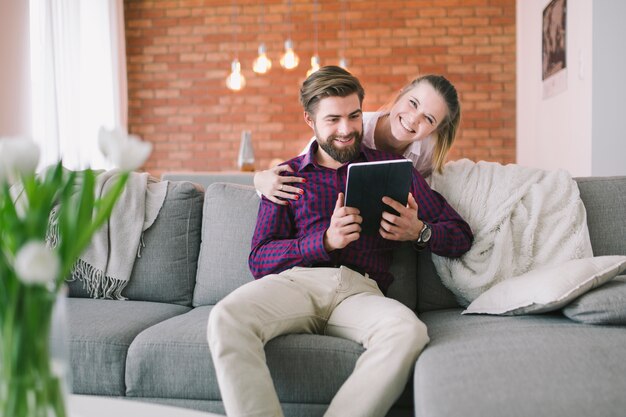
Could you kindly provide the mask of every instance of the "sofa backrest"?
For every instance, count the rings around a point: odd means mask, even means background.
[[[587,222],[594,256],[613,255],[626,255],[626,176],[618,176],[614,177],[592,177],[576,178],[579,188],[581,198],[585,206],[587,214]]]
[[[193,306],[213,305],[240,286],[253,280],[247,261],[250,250],[250,243],[255,226],[260,199],[252,187],[228,183],[213,183],[206,189],[204,202],[200,252],[193,301]]]
[[[181,181],[189,181],[201,185],[206,191],[212,183],[229,183],[253,186],[254,172],[224,171],[196,171],[192,172],[178,171],[173,171],[171,172],[165,172],[161,175],[162,180]]]
[[[170,181],[164,203],[153,225],[143,233],[145,246],[141,248],[141,257],[136,259],[129,283],[121,294],[131,300],[160,302],[191,306],[200,242],[200,234],[202,218],[202,209],[204,194],[202,187],[187,181]],[[70,297],[89,297],[88,292],[78,280],[69,283]]]
[[[578,184],[580,195],[586,210],[588,227],[594,256],[611,255],[626,255],[626,175],[617,177],[587,177],[575,178]],[[430,254],[424,253],[418,257],[418,270],[417,291],[418,299],[417,312],[458,307],[459,306],[452,292],[443,285],[434,267]]]
[[[253,187],[249,186],[225,183],[215,183],[207,187],[203,212],[202,239],[193,302],[194,306],[213,305],[235,289],[253,279],[248,267],[248,257],[251,247],[251,241],[256,222],[260,200]],[[416,304],[416,260],[415,253],[409,245],[402,245],[394,254],[394,260],[391,271],[396,279],[389,290],[388,295],[397,299],[413,309]]]

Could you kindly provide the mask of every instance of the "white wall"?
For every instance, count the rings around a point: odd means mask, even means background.
[[[30,118],[30,95],[29,18],[29,0],[0,0],[0,136],[31,135]]]
[[[517,162],[522,165],[548,169],[566,168],[573,176],[604,175],[626,175],[626,137],[623,116],[626,112],[626,25],[623,20],[626,15],[626,3],[622,0],[567,0],[567,90],[547,99],[542,98],[541,55],[542,12],[550,0],[517,0]]]
[[[562,168],[568,170],[573,176],[584,176],[591,175],[592,167],[590,156],[592,148],[592,64],[592,2],[588,0],[568,0],[567,5],[566,44],[567,88],[564,92],[546,99],[542,98],[541,60],[542,42],[542,13],[549,0],[517,0],[517,162],[522,165],[546,169]]]
[[[603,0],[594,2],[593,11],[593,93],[592,160],[592,175],[607,175],[626,174],[626,128],[625,124],[626,108],[626,40],[626,2],[622,0]]]

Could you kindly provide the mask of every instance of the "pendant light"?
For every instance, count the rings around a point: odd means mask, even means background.
[[[235,91],[239,91],[244,88],[246,83],[245,78],[241,72],[241,66],[239,61],[236,57],[231,64],[231,72],[228,76],[226,80],[226,86],[231,90]]]
[[[271,60],[267,57],[266,52],[266,47],[264,43],[260,43],[258,50],[258,54],[257,58],[253,61],[253,72],[260,74],[264,74],[268,72],[271,68],[272,64]],[[261,4],[260,23],[260,28],[259,33],[264,33],[264,3],[262,0]]]
[[[240,63],[238,59],[238,55],[237,32],[238,28],[233,28],[233,42],[236,48],[235,57],[231,63],[231,72],[228,76],[226,80],[226,85],[230,90],[235,91],[239,91],[245,87],[246,82],[245,78],[241,72],[241,67]],[[232,16],[233,26],[237,21],[238,9],[233,0],[232,4],[232,8],[233,12]]]
[[[318,13],[317,9],[318,5],[318,0],[314,0],[314,54],[311,58],[311,68],[307,72],[307,77],[315,72],[320,69],[320,59],[318,53]]]
[[[309,76],[320,69],[320,60],[318,56],[316,55],[315,55],[311,57],[311,67],[307,72],[307,77]]]
[[[293,43],[290,37],[291,31],[291,15],[290,17],[291,9],[291,0],[288,0],[288,14],[287,18],[289,27],[289,36],[285,43],[285,52],[281,58],[280,63],[282,67],[289,70],[293,69],[297,67],[299,63],[299,57],[295,53],[293,47]]]
[[[266,52],[266,48],[264,43],[260,43],[258,50],[258,54],[257,58],[253,61],[253,72],[260,74],[265,74],[271,69],[272,65],[271,60],[267,57]]]

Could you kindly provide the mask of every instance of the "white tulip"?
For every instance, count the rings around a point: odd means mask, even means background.
[[[60,260],[56,252],[51,249],[42,241],[30,241],[20,248],[15,259],[15,271],[19,279],[28,284],[40,284],[45,285],[53,283],[60,271]]]
[[[39,162],[40,152],[38,145],[30,139],[16,137],[12,138],[0,138],[0,184],[5,182],[12,184],[20,180],[21,178],[34,173]]]
[[[130,135],[118,128],[111,130],[101,127],[99,133],[99,139],[98,141],[100,150],[107,159],[116,167],[124,171],[134,171],[143,165],[149,156],[152,150],[152,143],[141,141],[139,137],[135,135]]]

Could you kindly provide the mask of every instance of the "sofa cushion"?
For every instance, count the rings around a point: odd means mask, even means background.
[[[444,286],[437,272],[432,259],[432,253],[429,251],[423,251],[418,254],[417,265],[417,308],[418,313],[434,310],[456,308],[460,306],[454,295],[448,288]]]
[[[90,394],[118,396],[126,394],[124,381],[127,351],[136,335],[145,329],[161,321],[189,311],[189,307],[170,304],[135,301],[98,300],[77,298],[69,298],[67,304],[69,343],[73,385],[73,393],[78,394]]]
[[[582,199],[586,209],[590,237],[594,256],[611,255],[626,255],[626,224],[624,220],[626,216],[626,176],[619,177],[596,177],[576,178]]]
[[[196,307],[187,313],[162,322],[142,332],[134,340],[129,348],[126,366],[126,395],[136,397],[181,398],[188,399],[211,400],[220,399],[219,391],[206,337],[206,329],[211,306]]]
[[[251,241],[256,223],[258,208],[260,200],[253,187],[240,185],[221,183],[214,183],[206,189],[203,212],[202,237],[193,301],[193,306],[213,305],[238,287],[254,279],[248,267],[248,258],[251,248]]]
[[[428,327],[431,341],[417,360],[414,378],[416,416],[440,417],[459,416],[471,417],[498,416],[548,416],[555,417],[600,415],[610,417],[623,416],[626,408],[626,398],[623,394],[626,389],[626,332],[623,327],[595,326],[577,323],[559,315],[537,315],[502,317],[498,316],[460,316],[460,309],[423,313],[421,317]]]
[[[136,337],[129,348],[126,370],[127,395],[135,397],[153,397],[216,400],[221,399],[206,337],[206,329],[211,306],[204,306],[162,322],[145,330]],[[328,404],[345,379],[350,375],[363,349],[359,344],[348,340],[327,336],[300,334],[293,334],[275,338],[266,344],[266,358],[281,402]]]
[[[202,188],[191,182],[169,182],[168,194],[155,223],[144,234],[145,247],[143,247],[141,257],[136,260],[131,279],[123,294],[132,300],[138,300],[171,303],[190,306],[194,289],[200,243],[200,234],[202,219],[202,209],[204,194]]]
[[[393,261],[390,270],[394,278],[387,292],[387,296],[399,301],[414,311],[417,305],[417,253],[411,243],[406,242],[395,249],[393,256]]]
[[[462,314],[498,314],[507,315],[541,313],[559,309],[582,294],[605,283],[626,269],[626,256],[601,256],[597,257],[570,260],[558,265],[542,267],[500,282],[487,290],[474,300]]]
[[[622,325],[626,325],[626,275],[617,277],[598,288],[591,291],[578,298],[564,308],[563,311],[564,315],[573,320],[590,324]]]
[[[178,182],[170,181],[164,203],[154,223],[144,233],[145,247],[141,247],[141,257],[136,258],[130,280],[122,295],[132,300],[162,302],[190,306],[195,282],[195,276],[200,245],[200,232],[202,217],[203,192],[201,186],[188,182]],[[69,285],[71,297],[90,297],[81,281],[71,281]]]

